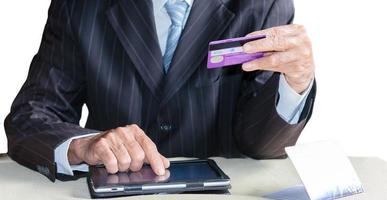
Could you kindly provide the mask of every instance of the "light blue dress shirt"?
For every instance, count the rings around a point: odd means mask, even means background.
[[[281,118],[290,124],[296,124],[298,121],[305,104],[308,95],[312,87],[313,81],[307,90],[301,95],[294,91],[288,84],[285,79],[285,77],[281,73],[279,83],[279,98],[278,103],[276,109]],[[160,47],[163,55],[164,55],[166,48],[169,28],[171,24],[171,20],[164,6],[167,0],[152,0],[153,4],[156,29]],[[85,164],[77,165],[70,165],[68,159],[67,155],[70,144],[72,140],[80,138],[100,134],[98,133],[94,133],[92,134],[84,135],[71,138],[64,142],[55,149],[55,161],[57,165],[57,172],[68,175],[73,175],[73,171],[82,171],[87,172],[89,167]],[[189,6],[187,13],[185,17],[184,24],[186,23],[189,14],[193,4],[194,0],[174,0],[177,1],[185,1]]]

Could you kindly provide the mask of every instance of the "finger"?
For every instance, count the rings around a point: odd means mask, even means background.
[[[168,180],[170,176],[170,171],[167,169],[166,168],[165,174],[160,176],[155,177],[155,181],[158,182],[160,182]]]
[[[167,168],[165,169],[169,168],[170,165],[170,161],[166,158],[160,154],[160,156],[163,162],[164,168]]]
[[[118,135],[121,137],[125,144],[125,146],[131,158],[130,169],[132,171],[136,171],[140,170],[143,165],[145,157],[145,153],[140,145],[136,140],[134,136],[136,131],[138,131],[139,128],[135,126],[131,126],[129,127],[121,128],[117,128]]]
[[[161,158],[165,169],[169,168],[170,166],[170,161],[165,157],[159,153],[159,155]],[[144,163],[150,164],[148,160],[146,159],[148,158],[145,158]]]
[[[242,69],[245,71],[250,71],[263,70],[283,72],[278,66],[297,61],[299,59],[298,52],[298,51],[294,49],[284,52],[276,52],[268,56],[262,57],[264,58],[257,59],[247,63],[242,64]]]
[[[115,146],[111,148],[113,152],[116,157],[118,165],[118,169],[120,172],[124,172],[128,170],[130,167],[132,160],[132,159],[127,150],[124,144],[121,144],[117,147],[115,147]]]
[[[113,174],[117,172],[118,171],[118,167],[117,160],[108,143],[106,139],[104,138],[100,138],[96,143],[95,145],[96,151],[95,151],[99,158],[105,166],[106,170],[110,173]]]
[[[131,158],[123,144],[123,140],[119,137],[119,128],[112,130],[103,136],[109,144],[110,148],[114,154],[117,160],[118,165],[118,169],[121,173],[128,170],[131,163]]]
[[[293,36],[297,35],[301,32],[305,32],[305,30],[304,26],[296,24],[289,24],[291,25],[287,25],[279,26],[267,29],[257,31],[250,33],[247,35],[245,36],[262,35],[268,35],[279,34],[289,36]]]
[[[263,69],[256,69],[258,70],[262,70],[278,72],[289,75],[295,74],[296,75],[302,73],[306,73],[307,68],[305,62],[302,62],[297,60],[297,61],[286,63],[275,66],[270,67],[266,67]],[[242,64],[242,68],[246,71],[249,71],[248,70],[246,66],[245,68]],[[244,69],[246,68],[246,70]]]
[[[141,169],[144,163],[145,155],[145,154],[143,150],[140,145],[135,141],[126,144],[126,147],[132,159],[132,162],[130,166],[130,170],[133,171],[137,171]]]
[[[303,43],[303,38],[301,37],[290,36],[276,35],[270,35],[263,39],[257,40],[255,40],[244,44],[243,48],[245,53],[269,52],[273,52],[271,51],[278,52],[285,51],[295,47],[301,46]]]
[[[156,146],[151,140],[143,131],[138,131],[140,132],[135,135],[136,139],[141,146],[145,153],[145,156],[150,165],[154,172],[158,175],[162,175],[165,173],[165,169],[162,158],[161,157],[157,150],[157,148]]]

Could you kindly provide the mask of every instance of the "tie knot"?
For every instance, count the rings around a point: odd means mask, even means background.
[[[188,4],[183,0],[168,0],[165,5],[165,8],[172,21],[172,25],[179,26],[183,26],[183,22],[186,12],[188,8]]]

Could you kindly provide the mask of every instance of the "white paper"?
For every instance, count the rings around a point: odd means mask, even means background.
[[[304,185],[296,185],[298,186],[291,187],[275,192],[262,196],[265,198],[276,200],[309,200],[309,197],[305,189]]]
[[[319,200],[334,199],[359,193],[364,191],[361,183],[350,161],[341,148],[333,142],[329,141],[325,141],[321,142],[317,142],[284,148],[296,169],[302,181],[311,200]]]

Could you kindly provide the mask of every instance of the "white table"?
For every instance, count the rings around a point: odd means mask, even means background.
[[[231,179],[232,188],[230,191],[232,195],[204,195],[190,194],[168,195],[153,195],[116,198],[114,199],[188,199],[196,200],[215,199],[223,200],[232,199],[240,199],[244,200],[257,199],[264,199],[259,196],[275,191],[300,184],[302,184],[294,168],[289,159],[279,160],[267,160],[235,159],[213,158]],[[35,172],[21,166],[4,156],[0,158],[0,199],[4,200],[11,199],[19,200],[24,199],[32,200],[51,199],[90,199],[85,177],[76,181],[65,182],[57,181],[54,183],[50,182],[47,178]],[[350,159],[355,168],[362,182],[366,192],[364,193],[342,199],[359,199],[380,200],[387,199],[387,162],[377,158],[365,157],[355,157]]]

